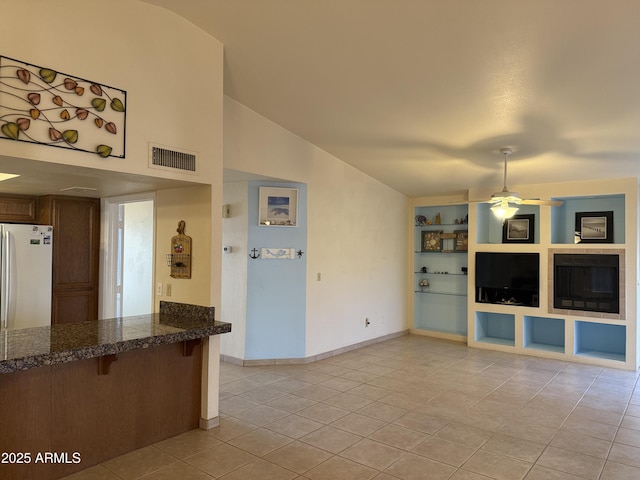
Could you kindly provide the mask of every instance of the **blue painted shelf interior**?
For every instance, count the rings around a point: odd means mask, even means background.
[[[511,314],[507,314],[487,312],[475,312],[475,340],[479,342],[511,346],[515,346],[515,316]]]
[[[563,319],[551,318],[532,316],[524,316],[524,347],[527,348],[552,352],[565,353],[565,323]]]
[[[490,209],[491,204],[487,203],[479,203],[477,206],[477,215],[476,242],[479,244],[502,244],[503,221],[497,218]],[[520,205],[517,215],[524,214],[534,214],[534,244],[540,244],[540,207],[536,205]]]
[[[469,212],[467,205],[446,205],[448,206],[416,207],[414,211],[416,217],[422,214],[432,225],[414,223],[414,328],[436,332],[466,336],[468,331],[467,316],[467,285],[468,277],[461,271],[468,266],[468,256],[466,251],[452,251],[448,252],[434,251],[421,252],[422,231],[436,231],[441,230],[445,233],[468,230],[468,224],[462,223]],[[454,248],[454,239],[443,240],[442,248],[450,250]],[[419,284],[422,279],[429,281],[429,286],[422,288]],[[437,214],[440,214],[440,224],[435,224]],[[426,273],[421,272],[423,268],[427,269]]]
[[[415,316],[414,321],[414,327],[420,329],[466,336],[467,334],[467,300],[465,296],[451,295],[434,295],[416,294],[414,297]]]
[[[580,355],[613,360],[624,362],[626,358],[626,327],[622,325],[615,325],[581,321],[575,321],[575,354]]]
[[[564,202],[562,206],[551,208],[551,243],[558,244],[572,244],[576,243],[575,213],[580,212],[596,212],[613,211],[613,243],[618,244],[625,244],[625,196],[621,194],[619,195],[608,195],[588,197],[554,198]]]

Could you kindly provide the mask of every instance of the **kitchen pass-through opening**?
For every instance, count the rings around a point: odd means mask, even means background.
[[[129,196],[106,199],[104,205],[104,224],[105,230],[103,238],[105,247],[102,299],[102,318],[109,318],[151,313],[153,309],[153,272],[155,217],[155,196],[151,194]]]

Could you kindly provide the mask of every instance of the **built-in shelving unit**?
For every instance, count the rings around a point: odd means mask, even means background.
[[[413,294],[413,324],[412,329],[413,333],[426,334],[456,340],[466,340],[467,328],[467,293],[468,277],[467,273],[468,259],[468,208],[466,204],[458,205],[430,206],[418,205],[414,207],[413,238],[413,272],[412,276]]]
[[[562,206],[521,206],[517,214],[534,215],[535,234],[532,243],[503,243],[502,222],[494,217],[487,203],[471,203],[469,211],[468,292],[475,292],[475,252],[499,252],[538,253],[540,258],[539,306],[477,303],[474,295],[468,295],[468,345],[475,347],[632,370],[639,367],[637,325],[638,270],[638,178],[621,179],[528,186],[520,186],[516,188],[524,198],[549,198],[563,201]],[[554,308],[553,294],[554,282],[554,255],[559,253],[582,254],[614,254],[620,257],[619,293],[621,306],[619,314],[614,314]],[[583,223],[576,229],[576,218],[604,211],[613,221],[613,241],[601,242],[599,238],[582,241],[579,231]],[[486,194],[470,191],[470,198],[486,198]]]
[[[640,344],[637,331],[638,305],[638,178],[633,177],[620,179],[535,185],[514,186],[523,198],[542,198],[562,200],[562,206],[521,205],[517,214],[532,220],[533,234],[527,242],[503,242],[503,223],[493,215],[489,204],[466,199],[489,199],[490,192],[471,189],[464,197],[417,198],[412,201],[412,245],[410,305],[411,332],[426,335],[462,341],[473,347],[630,370],[636,370],[640,365]],[[619,279],[618,283],[620,311],[615,314],[554,308],[554,256],[563,253],[576,254],[619,255]],[[487,303],[484,290],[476,292],[475,258],[477,252],[534,253],[539,257],[539,295],[534,302],[523,303],[506,296],[505,302]],[[576,237],[576,221],[585,215],[606,211],[605,217],[613,222],[612,243]],[[466,250],[456,249],[454,231],[468,230]],[[438,237],[428,232],[442,232],[442,245],[424,247],[424,242]]]

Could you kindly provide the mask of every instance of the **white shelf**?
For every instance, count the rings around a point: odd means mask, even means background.
[[[561,353],[564,354],[565,350],[564,346],[558,346],[546,344],[531,343],[527,345],[526,344],[525,349],[536,350],[547,352]]]
[[[515,340],[501,338],[495,337],[482,337],[477,340],[477,341],[481,343],[513,347],[515,346]]]
[[[598,359],[611,360],[624,363],[626,360],[626,356],[622,354],[617,354],[609,352],[603,352],[595,350],[584,350],[576,352],[575,356],[580,356]]]

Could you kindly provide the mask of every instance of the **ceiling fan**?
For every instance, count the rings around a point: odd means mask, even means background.
[[[518,211],[518,205],[536,205],[559,206],[564,202],[557,200],[522,199],[517,192],[509,191],[507,185],[507,165],[508,157],[512,152],[512,148],[504,147],[499,150],[504,156],[504,178],[502,191],[492,193],[490,199],[484,203],[493,203],[491,209],[498,218],[510,218]]]

